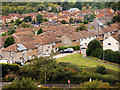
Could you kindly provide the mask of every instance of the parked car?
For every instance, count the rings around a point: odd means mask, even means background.
[[[17,64],[21,66],[24,66],[24,63],[22,62],[14,62]]]
[[[85,45],[81,45],[80,48],[82,49],[86,49],[88,47]]]
[[[69,48],[65,49],[59,52],[62,53],[71,53],[75,50],[72,48]]]
[[[47,53],[42,55],[44,56],[42,57],[49,57],[51,55]]]

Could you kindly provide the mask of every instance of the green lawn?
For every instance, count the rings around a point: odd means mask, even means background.
[[[120,70],[118,70],[118,69],[111,66],[106,65],[101,63],[89,60],[82,57],[82,55],[78,54],[70,54],[72,55],[67,55],[67,56],[56,59],[56,60],[58,63],[61,62],[67,62],[71,63],[75,65],[77,65],[83,68],[87,68],[96,67],[98,65],[103,65],[107,68],[112,70],[119,71],[120,71]]]

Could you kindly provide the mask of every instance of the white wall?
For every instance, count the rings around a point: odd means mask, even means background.
[[[110,49],[112,49],[114,51],[119,51],[119,42],[115,39],[113,37],[109,37],[109,38],[103,41],[103,50]],[[107,45],[110,44],[112,45]]]

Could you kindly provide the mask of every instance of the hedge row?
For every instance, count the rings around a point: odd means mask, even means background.
[[[96,57],[100,59],[103,59],[110,62],[119,63],[120,65],[120,52],[111,50],[110,49],[104,50],[100,49],[102,48],[98,48],[89,55],[95,57]]]
[[[18,64],[0,64],[1,65],[2,65],[2,77],[5,77],[6,73],[7,75],[9,71],[17,72],[19,69],[19,65]]]
[[[59,51],[62,50],[69,48],[73,48],[75,50],[80,50],[80,46],[79,45],[75,45],[75,46],[64,47],[60,46],[62,47],[58,47]]]
[[[119,63],[120,65],[120,52],[116,51],[113,51],[109,49],[107,50],[103,50],[101,46],[101,43],[97,40],[92,40],[88,45],[88,49],[86,50],[86,54],[89,56],[97,57],[97,58],[106,60],[110,62]]]

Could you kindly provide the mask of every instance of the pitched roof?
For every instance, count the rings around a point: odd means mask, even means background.
[[[119,43],[120,41],[120,34],[118,34],[112,37],[117,40]]]

